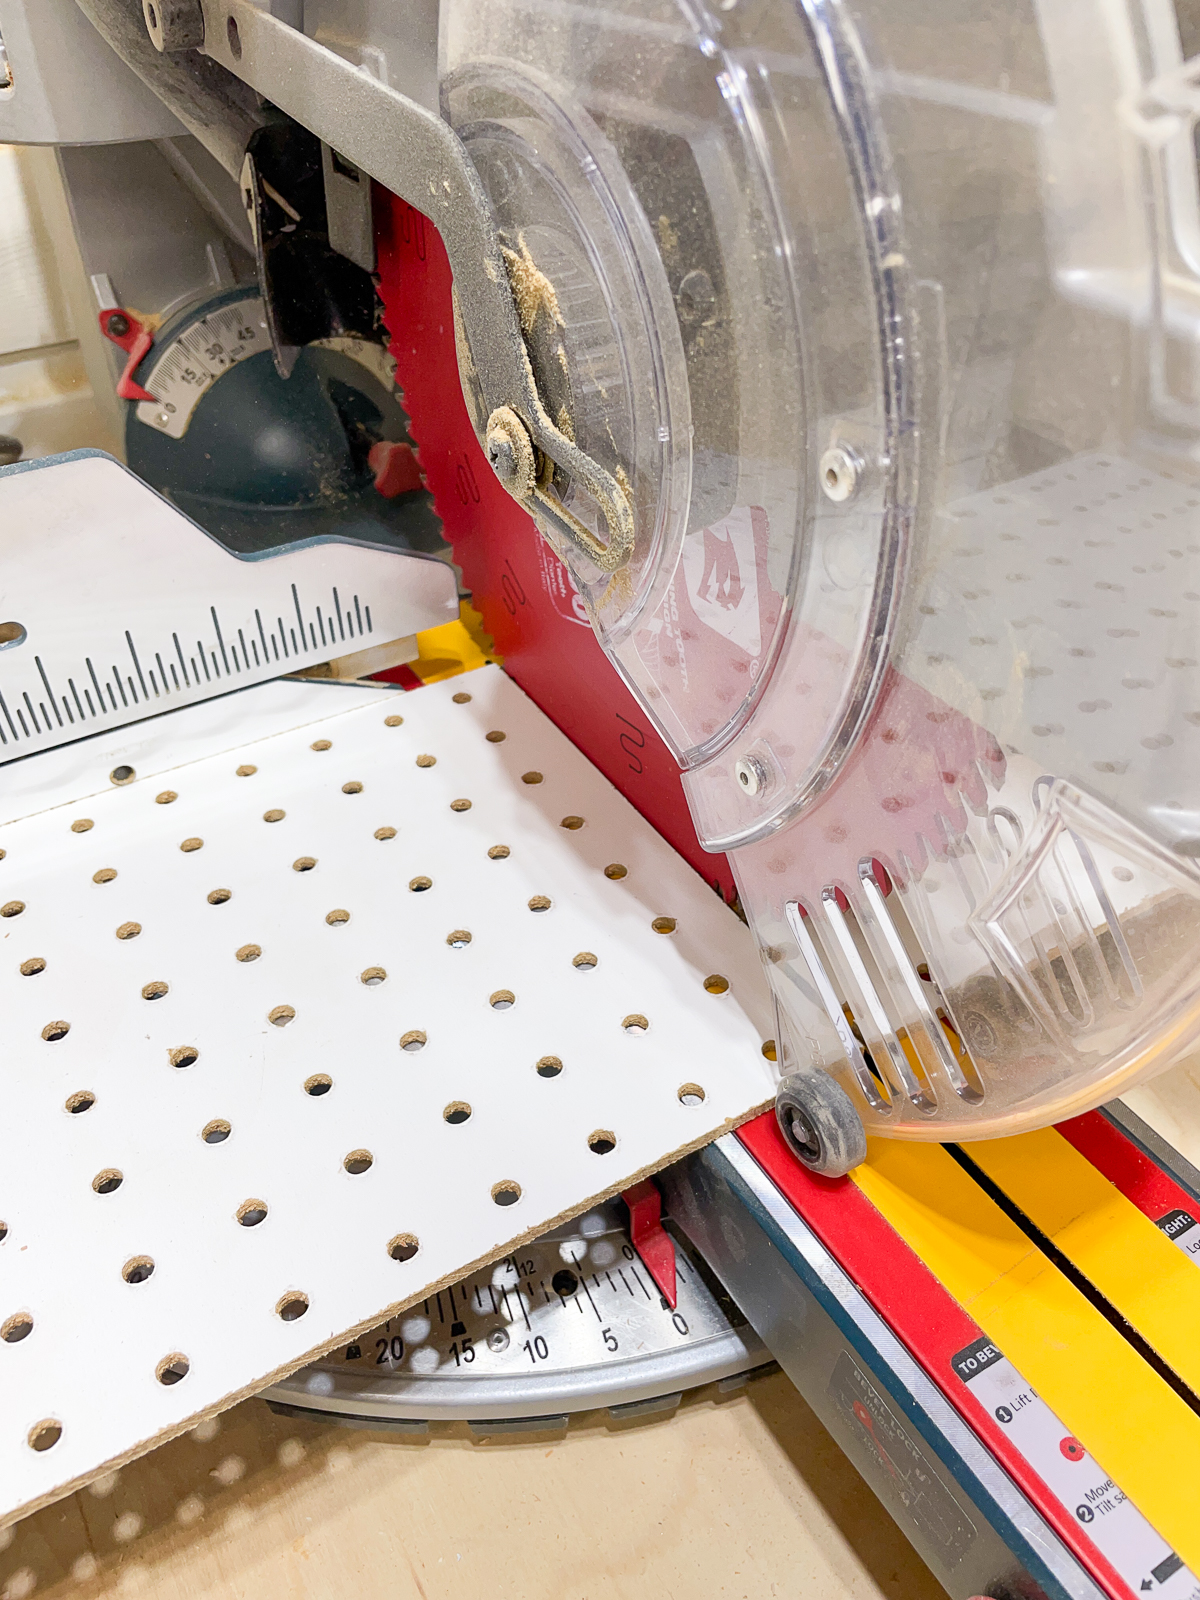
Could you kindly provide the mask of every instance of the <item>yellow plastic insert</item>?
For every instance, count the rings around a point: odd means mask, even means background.
[[[859,1187],[1053,1410],[1193,1570],[1200,1570],[1200,1531],[1193,1464],[1200,1462],[1200,1418],[1143,1360],[1132,1347],[941,1147],[871,1140],[867,1162],[852,1174]],[[1059,1151],[1047,1152],[1046,1182],[1070,1183],[1070,1168],[1055,1165]]]

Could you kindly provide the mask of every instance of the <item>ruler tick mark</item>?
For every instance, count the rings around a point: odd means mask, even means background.
[[[40,656],[35,656],[35,664],[44,685],[57,721],[59,726],[63,726],[62,719],[58,712],[54,694],[48,679]],[[49,720],[47,716],[47,732],[49,729]],[[45,706],[43,705],[43,714],[45,717]]]
[[[177,633],[173,633],[172,637],[181,668],[183,672],[185,684],[191,688],[191,681],[189,677],[186,664]],[[195,665],[193,661],[193,673],[195,669]]]

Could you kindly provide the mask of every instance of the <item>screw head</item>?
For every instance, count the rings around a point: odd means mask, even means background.
[[[740,758],[735,764],[734,771],[736,781],[742,792],[749,796],[756,796],[765,788],[768,774],[764,763],[754,755]]]
[[[123,337],[129,332],[130,324],[128,317],[118,312],[109,317],[107,324],[107,331],[110,336],[118,338]]]
[[[819,462],[819,474],[822,491],[829,500],[835,503],[843,503],[852,498],[857,491],[862,465],[856,454],[847,445],[835,444],[825,451]]]
[[[506,491],[521,502],[527,500],[532,492],[535,480],[535,461],[533,447],[528,432],[520,418],[509,407],[499,407],[489,416],[485,438],[485,447],[489,462]]]
[[[516,453],[511,440],[502,435],[494,434],[487,439],[487,453],[489,462],[497,476],[506,486],[516,479],[518,468]]]
[[[508,1348],[510,1341],[509,1333],[503,1328],[495,1328],[488,1333],[486,1341],[488,1347],[492,1352],[499,1353]]]

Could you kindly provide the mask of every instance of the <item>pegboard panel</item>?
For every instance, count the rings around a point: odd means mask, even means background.
[[[488,668],[412,694],[353,692],[351,704],[295,684],[295,714],[275,735],[197,759],[96,790],[94,773],[50,808],[0,827],[0,989],[6,1022],[0,1150],[0,1515],[32,1507],[312,1359],[351,1329],[363,1329],[750,1115],[772,1099],[775,1073],[761,1053],[771,1014],[752,938],[742,924],[498,669]],[[158,724],[184,738],[195,707]]]
[[[1196,645],[1200,624],[1200,548],[1194,531],[1199,501],[1194,484],[1105,453],[1090,453],[956,502],[945,516],[935,575],[923,589],[918,631],[903,663],[905,672],[1051,772],[1074,775],[1097,794],[1154,817],[1155,826],[1194,853],[1194,786],[1200,730],[1200,665]]]

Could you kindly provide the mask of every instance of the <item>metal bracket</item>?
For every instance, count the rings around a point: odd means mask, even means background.
[[[459,311],[488,416],[489,438],[500,413],[518,423],[532,447],[582,485],[595,500],[607,525],[607,541],[600,540],[532,476],[511,472],[511,452],[492,457],[502,482],[546,534],[554,532],[603,572],[625,567],[633,551],[634,527],[630,498],[618,480],[554,426],[538,394],[488,198],[462,141],[441,117],[367,74],[249,0],[204,0],[204,47],[181,56],[160,56],[146,38],[139,0],[77,0],[94,25],[145,82],[169,104],[235,177],[240,178],[245,140],[231,165],[229,133],[212,114],[216,97],[210,94],[197,115],[191,86],[181,81],[180,61],[207,58],[431,220],[442,237],[452,269]],[[139,38],[130,38],[135,16]]]

